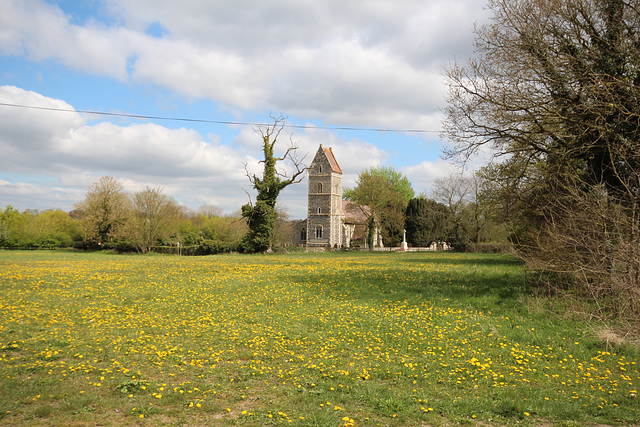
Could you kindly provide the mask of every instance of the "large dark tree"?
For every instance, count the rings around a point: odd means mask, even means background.
[[[501,186],[520,193],[512,205],[519,246],[532,265],[568,276],[588,288],[587,293],[600,301],[623,301],[628,309],[640,313],[640,262],[638,241],[640,202],[640,8],[636,0],[489,0],[489,7],[493,13],[492,22],[476,31],[476,57],[464,65],[454,64],[447,72],[449,87],[446,133],[457,145],[448,153],[463,160],[485,148],[490,148],[503,166],[496,168]],[[615,282],[624,284],[615,289]]]
[[[447,239],[448,219],[448,211],[447,206],[430,199],[423,197],[418,197],[410,200],[406,209],[406,229],[408,242],[415,246],[420,246],[424,247],[429,246],[432,241],[444,241]]]
[[[260,126],[255,129],[262,139],[264,159],[260,162],[264,165],[262,178],[247,172],[250,181],[258,192],[255,204],[250,203],[242,207],[242,215],[247,219],[249,229],[244,241],[244,247],[246,252],[264,252],[271,249],[275,239],[275,231],[277,216],[276,205],[277,197],[283,189],[292,184],[300,182],[307,168],[303,163],[303,159],[296,157],[297,147],[293,141],[282,157],[276,157],[275,149],[278,138],[285,125],[285,117],[273,117],[273,124]],[[287,161],[293,166],[293,171],[288,177],[286,172],[277,168],[278,162]]]

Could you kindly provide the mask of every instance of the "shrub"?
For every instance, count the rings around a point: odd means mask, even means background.
[[[237,252],[241,251],[240,244],[236,243],[225,242],[217,240],[205,240],[196,247],[198,248],[195,253],[197,255],[208,255],[224,253]]]

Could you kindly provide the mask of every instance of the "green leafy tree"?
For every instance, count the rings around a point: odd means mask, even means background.
[[[280,134],[285,125],[285,118],[281,116],[273,118],[273,124],[261,126],[255,129],[262,139],[262,148],[264,159],[260,162],[264,165],[262,177],[251,174],[247,171],[247,175],[257,193],[255,204],[250,203],[242,206],[242,214],[247,220],[249,230],[244,240],[245,251],[252,253],[269,251],[274,244],[277,215],[276,208],[277,198],[282,190],[292,184],[300,182],[307,168],[303,164],[303,159],[296,158],[297,146],[292,142],[282,157],[276,157],[275,150]],[[288,161],[292,164],[294,170],[290,176],[278,168],[278,162]]]
[[[29,211],[20,212],[10,205],[5,208],[4,212],[0,213],[0,223],[2,224],[3,234],[3,238],[0,242],[3,246],[11,247],[22,246],[29,246],[34,244],[33,238],[28,234],[28,226],[31,221],[33,214]]]
[[[344,194],[345,199],[350,201],[359,206],[367,216],[368,233],[367,242],[369,249],[373,248],[376,225],[380,225],[383,241],[388,245],[394,245],[402,241],[405,220],[404,211],[408,202],[415,194],[411,184],[400,172],[391,167],[373,167],[360,172],[356,180],[356,186],[351,189],[345,189]]]
[[[48,210],[35,215],[30,222],[29,227],[30,231],[37,246],[50,247],[68,247],[74,242],[81,242],[83,238],[79,222],[75,220],[66,212],[57,209],[55,210]]]
[[[92,184],[89,188],[84,201],[75,206],[80,216],[80,220],[86,241],[90,244],[101,244],[109,246],[120,238],[130,212],[130,200],[121,183],[113,177],[103,176]]]
[[[193,223],[190,219],[180,221],[178,229],[177,243],[184,246],[191,246],[196,245],[202,241],[202,235],[197,225]]]
[[[372,167],[360,172],[360,175],[366,174],[378,177],[382,181],[390,183],[394,191],[400,195],[400,198],[405,205],[415,196],[415,192],[411,183],[403,174],[392,166],[389,167],[378,166]],[[355,189],[346,188],[343,193],[346,200],[350,200],[353,198],[352,193]]]
[[[7,242],[9,235],[9,231],[8,224],[6,223],[2,217],[2,213],[0,213],[0,246],[4,246],[5,242]]]
[[[212,216],[209,218],[205,218],[199,217],[200,228],[200,232],[203,238],[209,240],[214,240],[229,243],[239,243],[247,233],[246,220],[239,214],[235,214],[233,215]]]
[[[49,210],[41,212],[30,210],[26,210],[22,213],[8,205],[4,212],[0,212],[0,245],[8,247],[26,247],[39,248],[68,247],[74,242],[82,242],[82,233],[79,223],[66,212],[59,210]]]
[[[411,199],[416,195],[412,184],[406,176],[392,166],[390,167],[384,167],[376,168],[375,173],[379,173],[384,178],[391,183],[395,191],[401,195],[402,202],[406,206]]]

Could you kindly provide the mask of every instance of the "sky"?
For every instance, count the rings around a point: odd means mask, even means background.
[[[279,136],[277,153],[281,154],[294,142],[307,165],[321,145],[331,147],[343,171],[343,187],[353,187],[358,173],[373,166],[395,167],[411,181],[417,194],[430,194],[433,181],[458,169],[440,155],[449,142],[440,137],[447,89],[442,69],[454,61],[463,62],[473,55],[473,27],[489,21],[484,0],[178,0],[0,0],[0,197],[0,208],[73,210],[73,205],[83,200],[90,185],[104,175],[116,178],[129,193],[157,187],[189,209],[212,204],[230,215],[256,197],[246,173],[261,174],[261,140],[255,126],[272,123],[271,116],[285,116],[287,125]],[[306,218],[307,179],[286,188],[279,197],[279,206],[293,218]],[[281,172],[290,174],[292,167],[283,162]]]

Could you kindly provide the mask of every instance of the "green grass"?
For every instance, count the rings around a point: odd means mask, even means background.
[[[639,352],[631,347],[612,350],[599,343],[582,324],[546,312],[525,284],[523,266],[515,259],[498,255],[438,253],[356,253],[194,257],[134,256],[64,252],[1,252],[0,260],[0,424],[19,425],[276,425],[281,423],[307,426],[488,424],[563,425],[640,423],[640,399],[634,398],[640,385]]]

